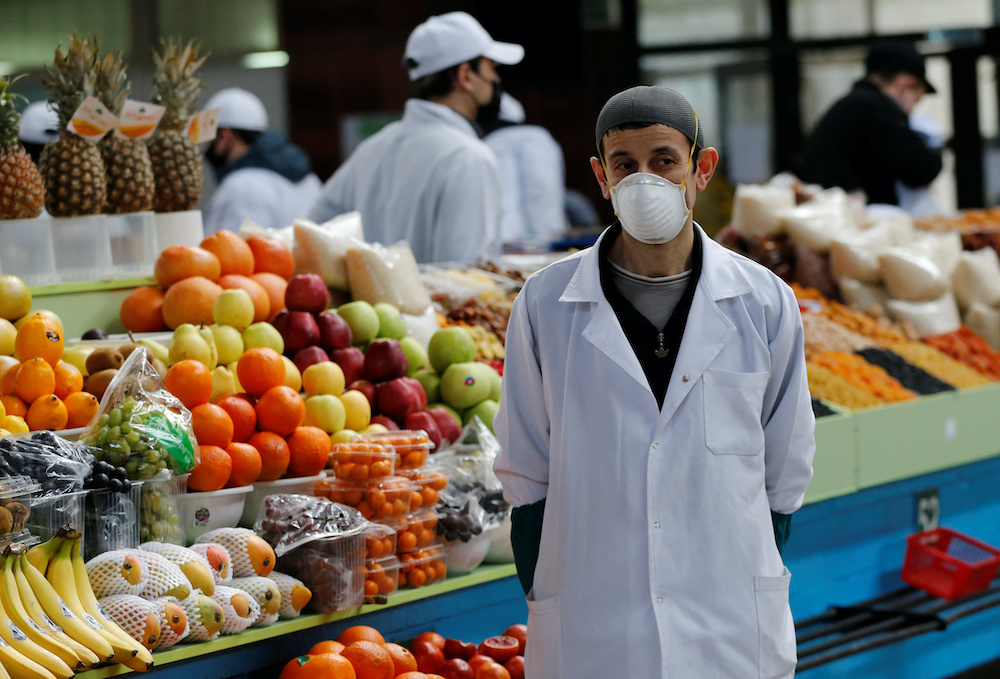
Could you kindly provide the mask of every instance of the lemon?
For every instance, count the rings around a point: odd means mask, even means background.
[[[14,354],[14,347],[17,331],[13,324],[8,320],[0,317],[0,355],[10,356]]]
[[[25,421],[22,417],[10,415],[6,415],[4,418],[0,419],[0,428],[4,429],[11,433],[25,433],[29,432],[29,428]]]
[[[2,421],[6,416],[6,410],[3,402],[1,400],[0,403],[0,421]]]
[[[26,315],[31,310],[32,297],[27,285],[18,277],[11,275],[0,275],[0,317],[9,321],[14,321]]]

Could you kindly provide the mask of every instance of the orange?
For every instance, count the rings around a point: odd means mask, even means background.
[[[3,404],[6,414],[10,416],[24,417],[27,413],[28,407],[21,399],[13,395],[4,395],[0,397],[0,403]]]
[[[61,360],[54,368],[55,385],[54,394],[64,401],[72,393],[81,391],[83,387],[83,376],[80,370],[72,364]]]
[[[383,644],[371,641],[359,640],[350,644],[341,652],[341,656],[350,661],[354,668],[358,679],[392,679],[395,675],[393,658]]]
[[[246,242],[254,256],[254,273],[267,272],[275,274],[287,280],[295,274],[295,262],[294,257],[289,247],[279,240],[270,237],[253,235],[247,238]]]
[[[165,247],[158,257],[154,265],[154,274],[160,287],[167,291],[173,284],[186,278],[198,276],[203,277],[211,281],[217,281],[221,274],[221,265],[216,255],[201,247],[182,245]]]
[[[0,380],[0,395],[9,395],[15,392],[16,377],[21,366],[22,365],[18,362],[7,369]]]
[[[257,416],[257,425],[259,430],[268,431],[284,436],[289,436],[303,423],[305,416],[305,403],[299,393],[287,386],[275,386],[263,393],[258,400],[255,409]]]
[[[209,251],[216,255],[220,263],[221,275],[235,274],[249,276],[254,272],[254,256],[251,248],[247,245],[246,241],[233,231],[223,229],[207,237],[200,243],[200,247]]]
[[[263,287],[269,298],[270,304],[270,311],[268,320],[273,319],[278,312],[286,308],[285,303],[285,293],[287,286],[287,280],[276,274],[268,272],[261,272],[250,275],[252,279]]]
[[[247,442],[258,450],[262,461],[262,468],[258,477],[258,481],[271,481],[281,478],[284,474],[289,463],[290,453],[288,445],[284,438],[271,432],[262,431],[254,434]]]
[[[384,645],[386,643],[384,637],[376,628],[365,625],[354,625],[343,630],[337,638],[337,641],[347,646],[358,641],[365,641],[372,642]]]
[[[226,485],[230,487],[248,486],[258,480],[262,467],[262,459],[258,450],[248,443],[234,442],[225,448],[232,461],[232,469],[229,480]]]
[[[351,662],[336,653],[311,653],[293,659],[285,665],[279,679],[357,679],[357,675]]]
[[[426,674],[422,672],[416,671],[410,671],[402,674],[396,675],[396,679],[429,679],[431,675]]]
[[[137,288],[130,293],[122,303],[119,314],[120,320],[126,329],[132,332],[155,332],[167,329],[163,316],[163,306],[165,294],[162,289],[150,286],[143,286]]]
[[[15,338],[15,357],[23,363],[32,357],[41,357],[54,367],[62,358],[64,343],[62,332],[56,322],[48,316],[41,314],[36,314],[25,322],[23,326],[19,329]]]
[[[232,461],[228,453],[220,447],[209,445],[199,445],[199,462],[190,473],[188,480],[188,489],[196,491],[212,491],[221,489],[225,486],[230,477],[232,469]]]
[[[224,449],[232,443],[233,431],[233,423],[227,411],[214,404],[206,403],[191,408],[192,428],[199,445],[213,445]]]
[[[209,403],[212,390],[212,378],[211,373],[205,364],[193,359],[185,359],[170,366],[164,379],[164,385],[168,391],[179,399],[183,405],[190,410],[199,405]]]
[[[417,670],[417,665],[416,660],[410,651],[399,644],[391,643],[386,643],[385,647],[389,652],[394,664],[394,675],[404,674],[403,673]]]
[[[65,428],[68,421],[68,411],[61,399],[51,393],[39,397],[33,401],[26,414],[25,420],[31,430],[41,430],[45,429],[58,430]]]
[[[87,426],[96,415],[100,404],[99,400],[92,394],[82,391],[78,391],[70,394],[64,400],[68,415],[67,428],[75,428]]]
[[[310,654],[329,653],[334,653],[338,654],[345,648],[345,644],[339,642],[334,640],[325,640],[315,644],[309,651]]]
[[[268,347],[256,347],[245,351],[237,361],[237,378],[245,391],[250,394],[258,397],[271,388],[283,385],[285,381],[285,364],[278,352]]]
[[[256,429],[256,413],[251,398],[245,395],[229,394],[219,399],[215,404],[225,410],[229,415],[234,427],[232,439],[235,442],[246,442],[254,433]]]
[[[474,679],[511,679],[510,673],[504,666],[496,662],[489,662],[481,664],[475,671]]]
[[[55,373],[53,367],[44,358],[37,357],[26,360],[22,363],[15,380],[15,394],[26,403],[32,403],[42,396],[54,394],[56,385]]]
[[[223,289],[230,289],[239,288],[245,290],[250,296],[254,306],[254,313],[253,322],[266,321],[270,316],[270,298],[264,288],[258,283],[248,276],[233,274],[221,276],[218,283]]]
[[[426,641],[443,650],[446,640],[440,633],[427,631],[429,632],[424,632],[418,635],[414,638],[414,642]]]
[[[327,465],[332,447],[331,437],[320,428],[309,426],[299,426],[286,439],[290,452],[290,460],[286,475],[293,477],[313,476],[319,474]]]
[[[183,323],[190,323],[194,325],[213,324],[213,312],[215,301],[224,289],[208,278],[200,276],[193,276],[181,280],[172,285],[167,291],[164,298],[162,310],[165,324],[171,329],[175,329]]]

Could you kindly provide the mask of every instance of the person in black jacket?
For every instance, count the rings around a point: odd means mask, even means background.
[[[831,107],[816,126],[806,146],[798,174],[803,181],[828,187],[840,187],[848,191],[863,190],[868,203],[899,204],[895,183],[899,181],[910,187],[927,186],[942,169],[941,151],[928,145],[923,137],[910,127],[908,116],[924,94],[936,91],[926,79],[923,58],[911,43],[899,41],[883,41],[872,46],[866,59],[866,77],[855,83],[851,91]]]

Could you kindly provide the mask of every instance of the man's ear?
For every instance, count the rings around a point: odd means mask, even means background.
[[[717,168],[719,156],[718,151],[713,147],[709,147],[701,150],[695,163],[695,185],[698,191],[704,191]]]
[[[463,89],[469,91],[473,90],[474,84],[472,79],[472,75],[474,72],[469,62],[463,62],[458,67],[455,76],[454,84],[456,89]]]
[[[606,177],[602,163],[597,157],[591,157],[590,162],[592,169],[601,189],[602,194],[605,199],[610,199],[610,185]]]

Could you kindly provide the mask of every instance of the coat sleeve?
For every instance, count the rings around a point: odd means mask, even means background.
[[[537,239],[554,238],[562,235],[567,229],[567,221],[565,211],[565,165],[562,150],[558,143],[546,130],[539,128],[538,133],[533,139],[534,143],[525,146],[523,161],[524,172],[521,178],[525,206],[523,207],[528,235]]]
[[[464,263],[476,263],[479,259],[497,256],[502,253],[500,227],[502,208],[500,183],[496,162],[492,152],[484,145],[481,153],[467,153],[454,155],[436,204],[433,229],[431,261],[440,262],[452,261]]]
[[[318,197],[309,209],[307,218],[314,223],[321,224],[339,215],[357,209],[346,200],[347,186],[352,180],[352,171],[345,164],[327,180],[321,189]]]
[[[265,228],[281,228],[273,225],[275,211],[273,189],[257,176],[240,176],[240,172],[234,172],[231,176],[223,180],[212,197],[204,218],[204,232],[206,236],[223,229],[238,232],[243,220],[248,219]]]
[[[779,305],[770,321],[768,330],[771,359],[771,376],[765,392],[762,420],[765,436],[765,482],[771,510],[781,514],[791,514],[802,505],[806,488],[813,476],[812,463],[815,450],[814,428],[815,423],[808,383],[804,351],[804,331],[800,313],[794,293],[783,283],[775,281],[780,296]]]
[[[505,350],[504,371],[500,407],[494,419],[494,429],[502,448],[494,463],[494,469],[503,486],[505,500],[514,507],[533,504],[547,497],[549,474],[549,417],[544,395],[542,376],[535,339],[535,332],[528,313],[529,281],[515,299],[508,323]]]
[[[915,187],[925,186],[931,183],[941,171],[943,164],[941,151],[928,144],[926,137],[912,129],[908,119],[894,103],[887,101],[882,105],[874,106],[869,124],[869,133],[872,144],[872,152],[891,167],[901,181],[908,186]]]

